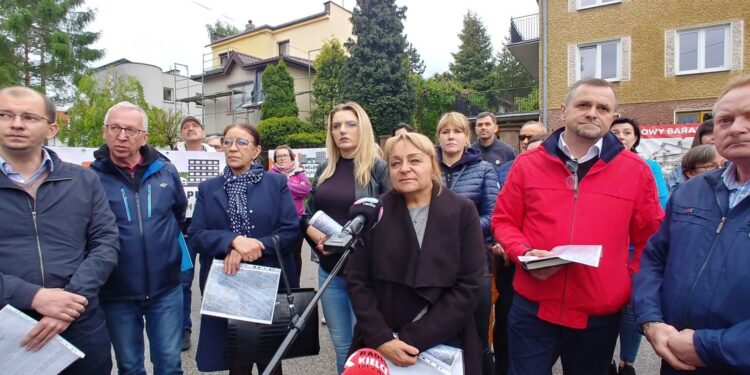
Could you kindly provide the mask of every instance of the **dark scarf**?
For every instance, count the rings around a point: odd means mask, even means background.
[[[256,163],[252,165],[248,171],[238,175],[233,175],[229,166],[227,165],[224,170],[224,189],[228,198],[228,212],[233,232],[237,234],[247,236],[250,232],[251,227],[247,207],[247,191],[250,184],[255,184],[261,181],[264,171],[262,166]]]

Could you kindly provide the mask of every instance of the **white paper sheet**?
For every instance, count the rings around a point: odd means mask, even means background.
[[[463,375],[464,371],[463,360],[462,356],[463,352],[461,349],[445,345],[438,345],[419,354],[416,364],[408,367],[400,367],[391,362],[386,359],[386,363],[391,375]]]
[[[7,375],[24,375],[28,374],[41,375],[57,375],[75,361],[84,357],[84,353],[79,350],[59,335],[54,336],[40,351],[32,352],[19,345],[21,341],[37,322],[33,319],[19,310],[7,304],[0,312],[0,374]]]
[[[602,245],[562,245],[554,248],[550,251],[560,258],[572,262],[582,264],[593,267],[598,267],[600,259],[602,255]],[[542,259],[546,257],[530,256],[520,256],[518,261],[525,262]]]
[[[204,291],[201,309],[201,314],[265,324],[271,324],[275,306],[280,277],[280,269],[241,263],[240,269],[235,275],[231,276],[224,273],[222,260],[213,260]]]

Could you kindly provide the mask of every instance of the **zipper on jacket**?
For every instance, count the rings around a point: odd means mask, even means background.
[[[132,217],[130,209],[128,204],[128,200],[126,192],[124,188],[125,187],[121,187],[121,194],[123,199],[126,212],[128,221],[132,221]]]
[[[135,192],[135,200],[137,213],[137,217],[138,221],[143,252],[143,257],[145,270],[144,274],[146,290],[146,294],[145,298],[147,301],[150,300],[150,296],[148,295],[149,283],[149,277],[147,259],[146,242],[144,236],[144,230],[142,216],[142,211],[140,201],[140,194],[137,192]]]
[[[148,194],[147,201],[147,209],[148,213],[146,217],[151,218],[152,208],[152,197],[151,192],[152,194],[152,188],[151,184],[148,184],[147,187]]]
[[[28,198],[29,206],[31,210],[36,242],[37,246],[37,253],[38,251],[40,269],[42,282],[42,287],[45,287],[45,274],[43,258],[38,228],[37,217],[35,206],[35,202],[32,198]]]
[[[720,234],[720,233],[723,228],[723,227],[727,220],[727,217],[725,216],[723,216],[719,224],[719,225],[716,230],[716,234]]]

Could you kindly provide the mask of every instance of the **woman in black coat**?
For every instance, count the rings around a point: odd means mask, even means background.
[[[451,192],[441,184],[442,179],[433,146],[427,137],[416,133],[407,133],[389,139],[385,147],[385,154],[393,190],[383,195],[383,215],[379,223],[364,237],[364,247],[353,253],[347,269],[347,281],[354,311],[357,319],[350,352],[364,347],[377,349],[392,365],[410,366],[416,363],[417,354],[440,344],[462,348],[465,374],[480,374],[482,347],[474,326],[473,312],[478,302],[484,262],[482,251],[484,241],[477,211],[472,202]]]

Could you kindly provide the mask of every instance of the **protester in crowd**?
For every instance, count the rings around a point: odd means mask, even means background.
[[[491,295],[491,260],[492,248],[500,246],[492,237],[490,223],[492,214],[499,190],[496,171],[491,164],[483,160],[478,150],[469,146],[470,134],[470,127],[468,119],[462,114],[455,112],[450,112],[442,115],[438,123],[436,136],[438,140],[437,155],[445,184],[452,192],[470,199],[474,204],[479,214],[485,244],[475,250],[483,254],[486,260],[486,265],[481,286],[480,302],[475,313],[476,328],[482,342],[484,350],[483,359],[483,374],[488,375],[494,374],[493,358],[489,343],[489,327],[490,311],[492,306]],[[481,121],[489,117],[484,116]]]
[[[518,134],[520,152],[524,152],[527,150],[528,146],[532,139],[538,139],[548,134],[547,128],[541,123],[537,121],[528,121],[522,125],[519,131],[519,136]]]
[[[700,124],[697,130],[691,145],[691,148],[704,144],[714,144],[714,137],[713,135],[714,123],[713,119],[709,119]],[[665,179],[670,193],[674,192],[680,184],[685,181],[681,165],[676,165]]]
[[[485,283],[485,262],[479,249],[484,247],[481,225],[472,202],[442,186],[440,169],[433,145],[426,136],[415,133],[407,133],[389,139],[384,149],[394,190],[382,196],[383,215],[376,227],[364,236],[364,246],[353,253],[347,272],[347,280],[357,320],[351,351],[361,348],[375,348],[388,360],[397,366],[409,366],[415,364],[418,354],[439,344],[443,344],[463,349],[464,374],[481,374],[482,346],[477,336],[472,314],[478,302],[481,284]]]
[[[183,141],[176,143],[175,149],[179,151],[198,151],[213,152],[217,150],[204,142],[205,138],[205,130],[204,126],[196,117],[188,115],[183,118],[180,123],[181,137]]]
[[[274,173],[264,173],[263,166],[255,162],[261,151],[260,135],[254,127],[248,124],[236,124],[225,127],[223,141],[227,164],[222,175],[202,182],[199,187],[192,223],[189,232],[192,246],[201,254],[200,286],[203,291],[211,264],[214,259],[224,259],[224,272],[230,275],[236,274],[242,261],[258,265],[279,268],[280,266],[271,237],[276,234],[280,238],[284,267],[292,288],[299,287],[299,278],[291,248],[299,239],[299,221],[285,177]],[[232,375],[251,374],[253,369],[226,362],[227,319],[204,315],[201,318],[201,327],[196,358],[199,371],[218,371],[229,370]],[[267,363],[257,363],[259,373],[267,367]],[[281,374],[280,365],[275,373]]]
[[[635,314],[631,303],[624,308],[619,332],[620,344],[619,366],[615,361],[610,366],[610,374],[619,374],[634,375],[635,371],[633,365],[636,359],[641,340],[641,336],[637,329],[635,318]],[[610,132],[615,135],[627,150],[637,153],[637,148],[640,142],[641,134],[638,122],[634,119],[623,117],[619,117],[613,121]],[[657,162],[653,160],[643,158],[650,168],[656,184],[660,203],[663,209],[666,207],[668,196],[668,190],[662,174],[661,168]],[[634,248],[630,247],[630,257],[632,257]]]
[[[401,122],[392,127],[392,136],[396,136],[407,132],[413,132],[414,130],[412,126],[406,123],[402,122]]]
[[[224,152],[222,142],[221,144],[221,139],[222,138],[217,135],[213,135],[206,137],[205,142],[210,146],[216,151],[219,152]]]
[[[680,165],[683,172],[683,176],[686,181],[691,178],[703,173],[723,168],[726,161],[721,155],[717,153],[716,147],[712,144],[706,144],[697,146],[688,151],[683,157]]]
[[[626,150],[609,129],[618,107],[618,100],[612,84],[602,79],[586,79],[578,82],[570,88],[561,107],[561,118],[566,125],[552,134],[539,148],[521,155],[511,170],[499,196],[492,220],[493,232],[512,261],[520,264],[519,256],[551,256],[553,247],[564,245],[602,245],[602,254],[597,268],[574,263],[526,271],[519,267],[514,277],[514,295],[508,318],[509,374],[534,374],[549,373],[557,358],[562,357],[563,372],[578,374],[605,374],[611,361],[619,329],[621,311],[629,301],[631,276],[637,270],[641,252],[649,236],[656,231],[664,213],[658,203],[656,187],[650,170],[642,158]],[[629,243],[635,247],[634,256],[629,259]]]
[[[311,190],[311,184],[309,179],[305,173],[304,169],[296,165],[294,151],[287,145],[281,145],[276,148],[274,152],[274,164],[269,172],[273,173],[282,174],[287,177],[287,185],[292,196],[299,218],[304,214],[304,202]],[[298,240],[291,247],[297,267],[297,276],[300,277],[302,265],[301,251],[303,243],[303,237],[299,236]]]
[[[482,159],[488,162],[497,170],[503,164],[514,159],[516,155],[514,150],[506,144],[498,140],[496,136],[498,129],[495,114],[490,112],[483,112],[477,115],[475,129],[478,139],[471,147],[479,151]]]
[[[613,121],[610,131],[616,136],[627,150],[637,153],[637,148],[640,143],[641,135],[639,124],[637,120],[624,117],[619,117]],[[658,192],[659,201],[662,207],[665,209],[669,194],[668,188],[664,179],[661,167],[655,160],[643,158],[650,168],[656,184]]]
[[[512,282],[515,272],[515,264],[509,260],[508,256],[501,246],[493,246],[492,250],[495,257],[495,285],[498,295],[494,305],[494,323],[492,327],[495,370],[495,375],[506,375],[508,371],[508,365],[509,359],[508,352],[507,319],[514,293]],[[522,153],[538,148],[546,138],[546,131],[543,127],[534,125],[539,123],[532,122],[531,125],[526,125],[520,130],[529,134],[529,128],[534,130],[543,129],[539,134],[524,138],[521,142],[522,148]],[[504,184],[508,173],[517,160],[503,164],[498,172],[500,189]]]
[[[750,298],[750,285],[747,271],[750,266],[750,240],[748,223],[750,219],[750,201],[747,197],[750,188],[750,76],[744,75],[731,80],[713,108],[715,145],[719,154],[731,163],[727,168],[704,173],[691,178],[672,194],[667,210],[667,216],[656,235],[652,237],[642,258],[641,269],[635,276],[633,296],[639,327],[662,360],[661,374],[682,374],[685,370],[698,374],[750,374]]]
[[[328,239],[322,232],[306,224],[319,209],[343,226],[349,219],[349,208],[358,199],[365,197],[375,197],[391,189],[386,162],[376,156],[374,132],[368,115],[360,105],[354,102],[346,102],[335,106],[328,116],[327,122],[326,149],[329,159],[317,168],[303,220],[303,226],[309,242],[319,260],[319,286],[325,281],[342,254],[333,254],[324,250],[323,243]],[[341,374],[348,352],[355,320],[347,290],[345,271],[334,277],[321,298],[325,320],[329,330],[336,355],[337,369]]]
[[[181,374],[181,345],[183,314],[183,300],[181,280],[181,258],[186,250],[182,248],[180,226],[185,220],[187,201],[177,170],[165,157],[147,143],[148,118],[142,107],[126,102],[120,102],[111,107],[105,114],[103,136],[106,143],[94,153],[95,160],[91,167],[99,176],[118,224],[120,248],[119,263],[100,294],[116,358],[119,373],[145,374],[143,333],[144,325],[149,339],[151,358],[155,374]]]
[[[58,131],[55,106],[50,99],[31,89],[23,87],[9,87],[0,90],[0,200],[5,220],[0,221],[0,309],[8,304],[39,320],[18,345],[32,351],[42,349],[57,333],[86,354],[66,369],[63,374],[91,374],[110,375],[112,366],[110,340],[99,301],[99,291],[118,262],[117,226],[99,179],[92,171],[60,160],[54,152],[42,146],[45,141],[54,137]]]

